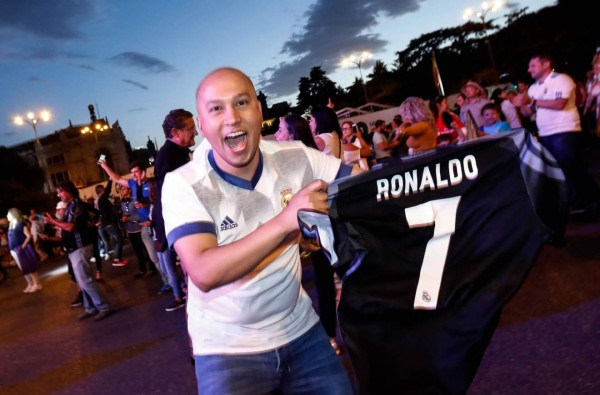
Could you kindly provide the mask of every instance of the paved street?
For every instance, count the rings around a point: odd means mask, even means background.
[[[136,280],[132,275],[138,270],[135,262],[118,269],[105,262],[105,279],[100,284],[117,313],[100,322],[76,320],[82,309],[69,306],[77,292],[66,271],[64,259],[54,258],[42,264],[43,291],[24,295],[25,281],[17,268],[8,268],[12,279],[0,284],[0,394],[99,394],[195,394],[195,381],[185,324],[185,309],[165,313],[164,309],[171,301],[172,295],[156,295],[161,283],[159,276]],[[600,220],[591,221],[574,217],[569,224],[566,248],[544,247],[526,283],[505,309],[499,328],[494,336],[469,394],[600,394]],[[311,296],[315,297],[311,269],[308,265],[305,269],[305,284]],[[594,155],[593,171],[597,177],[600,173],[598,155]],[[130,244],[126,243],[125,254],[131,261],[135,261]],[[401,394],[397,388],[389,393]]]

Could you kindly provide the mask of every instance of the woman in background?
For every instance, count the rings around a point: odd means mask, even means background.
[[[29,245],[32,240],[32,236],[30,230],[23,217],[21,211],[16,208],[8,209],[7,218],[9,222],[8,237],[10,251],[19,268],[23,271],[24,269],[24,262],[21,262],[18,253],[21,249],[25,249]],[[31,273],[23,274],[28,284],[23,293],[31,293],[36,292],[42,289],[37,269]]]
[[[289,114],[284,117],[279,117],[279,128],[275,134],[275,138],[279,141],[300,141],[308,147],[318,149],[312,134],[308,122],[301,116],[294,114]]]
[[[368,143],[362,138],[362,133],[358,128],[354,129],[355,127],[351,121],[344,121],[341,126],[342,132],[342,147],[343,155],[342,159],[345,165],[359,165],[363,170],[368,171],[369,169],[367,158],[369,158],[371,154],[371,149]]]
[[[336,114],[334,110],[325,106],[315,106],[311,112],[310,124],[310,128],[313,134],[318,149],[324,153],[340,158],[342,153],[341,138],[342,134],[339,122]]]
[[[450,111],[446,96],[438,96],[429,101],[429,107],[436,120],[436,126],[438,130],[438,141],[442,135],[449,135],[442,138],[443,140],[447,141],[451,144],[458,142],[463,141],[465,136],[465,132],[463,132],[464,125],[458,116],[458,115]]]
[[[438,132],[436,125],[436,121],[433,114],[424,100],[418,97],[409,97],[400,104],[399,111],[404,122],[397,131],[398,134],[407,137],[406,143],[409,148],[409,154],[411,155],[430,150],[436,147],[436,143]]]

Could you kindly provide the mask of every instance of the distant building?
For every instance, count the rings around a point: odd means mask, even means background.
[[[38,144],[33,140],[10,147],[10,149],[22,156],[33,165],[38,165],[45,173],[44,193],[49,193],[55,190],[57,185],[66,180],[71,180],[79,189],[105,180],[105,174],[97,164],[100,155],[104,154],[111,168],[119,174],[125,174],[129,172],[129,157],[127,149],[128,144],[118,121],[110,126],[107,119],[93,120],[92,124],[70,125],[47,136],[41,137]],[[81,133],[86,127],[94,131],[90,133]]]

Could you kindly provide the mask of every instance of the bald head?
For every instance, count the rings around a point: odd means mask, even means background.
[[[230,67],[221,67],[212,71],[204,77],[198,86],[196,93],[196,98],[197,104],[200,99],[200,97],[203,93],[204,88],[213,84],[223,78],[227,78],[232,75],[240,77],[243,79],[251,86],[255,96],[256,96],[256,92],[253,84],[249,77],[244,73],[238,69]]]

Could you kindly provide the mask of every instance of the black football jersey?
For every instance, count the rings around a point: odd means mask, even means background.
[[[566,188],[563,174],[555,161],[525,130],[521,129],[505,135],[482,138],[456,146],[447,147],[401,161],[360,176],[339,180],[329,186],[330,210],[338,265],[345,271],[338,314],[341,331],[353,365],[361,394],[461,394],[468,389],[498,321],[502,308],[524,281],[540,248],[554,232],[562,235],[566,222]]]

